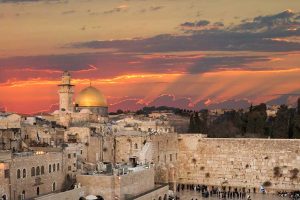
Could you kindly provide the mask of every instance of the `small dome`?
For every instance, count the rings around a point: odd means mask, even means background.
[[[81,112],[79,113],[86,114],[92,114],[92,112],[88,109],[83,109],[79,111]]]
[[[89,86],[81,91],[77,96],[75,102],[79,107],[107,107],[107,102],[103,94],[97,89],[95,87]]]
[[[52,114],[54,115],[58,115],[60,113],[59,110],[55,110]]]

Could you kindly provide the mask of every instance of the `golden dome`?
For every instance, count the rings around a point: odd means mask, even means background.
[[[79,107],[107,107],[107,102],[103,94],[97,89],[94,87],[90,86],[80,91],[80,92],[77,96],[75,102]]]

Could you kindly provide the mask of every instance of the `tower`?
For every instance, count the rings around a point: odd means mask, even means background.
[[[58,90],[59,96],[59,110],[62,111],[73,111],[73,107],[72,102],[74,92],[73,87],[75,86],[71,84],[71,76],[69,72],[68,71],[64,71],[62,75],[62,79],[61,84],[57,85],[59,86],[59,92]]]

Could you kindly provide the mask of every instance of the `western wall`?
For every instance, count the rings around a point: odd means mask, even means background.
[[[296,190],[300,190],[300,176],[299,172],[300,166],[300,140],[276,139],[253,139],[247,138],[243,139],[223,138],[206,138],[205,135],[197,134],[179,134],[178,139],[178,149],[177,184],[204,184],[210,186],[221,186],[227,189],[245,189],[246,191],[257,192],[262,184],[268,192]]]

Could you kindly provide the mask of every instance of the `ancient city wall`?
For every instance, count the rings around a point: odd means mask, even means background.
[[[279,190],[296,190],[300,188],[300,140],[270,139],[239,139],[203,138],[203,135],[197,134],[179,134],[178,141],[179,150],[178,157],[177,182],[182,183],[203,184],[213,186],[224,186],[227,188],[245,188],[253,193],[254,187],[257,193],[261,184],[266,185],[267,191],[272,192]]]

